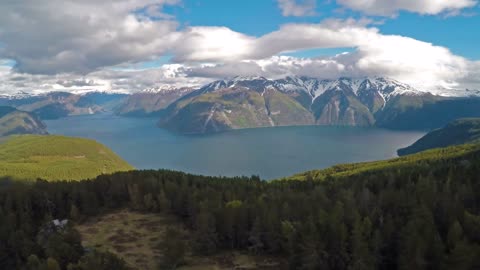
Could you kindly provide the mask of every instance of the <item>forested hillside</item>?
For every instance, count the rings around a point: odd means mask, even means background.
[[[398,150],[398,155],[407,155],[430,149],[462,144],[469,143],[480,142],[480,118],[467,118],[455,120],[444,127],[430,132],[410,146]]]
[[[0,264],[3,269],[40,269],[33,266],[58,266],[62,269],[117,269],[124,269],[124,264],[112,255],[81,248],[79,236],[73,228],[45,234],[45,224],[55,218],[80,223],[87,218],[125,208],[146,213],[170,213],[179,218],[193,235],[193,252],[200,255],[213,254],[228,250],[240,250],[254,254],[265,254],[287,258],[289,269],[480,269],[480,147],[472,145],[432,151],[430,155],[437,158],[425,159],[414,157],[414,165],[396,166],[355,171],[347,175],[330,174],[318,179],[314,174],[302,181],[282,181],[264,182],[256,177],[224,178],[199,176],[170,171],[136,171],[99,176],[94,180],[75,182],[52,182],[38,181],[33,184],[16,183],[5,180],[0,184]],[[184,240],[173,228],[166,243],[171,251],[158,260],[161,269],[173,269],[182,264]]]

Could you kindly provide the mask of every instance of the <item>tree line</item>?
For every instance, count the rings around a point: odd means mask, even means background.
[[[95,179],[76,182],[50,182],[39,180],[32,184],[4,180],[0,182],[0,264],[3,269],[123,269],[126,265],[112,254],[88,250],[81,246],[78,232],[71,226],[59,233],[49,235],[45,241],[39,241],[43,227],[53,219],[68,219],[73,222],[81,222],[90,217],[121,208],[152,213],[171,213],[178,217],[193,234],[192,248],[197,255],[208,255],[227,250],[242,250],[257,255],[269,255],[287,258],[289,269],[336,269],[340,270],[385,269],[401,270],[422,269],[480,269],[480,159],[477,155],[468,160],[425,162],[415,166],[366,172],[343,178],[328,177],[321,181],[310,179],[303,181],[261,181],[257,176],[228,178],[200,176],[171,171],[133,171],[100,176]],[[176,257],[165,258],[166,267],[179,265]],[[176,249],[175,233],[171,232],[168,237],[171,250]]]

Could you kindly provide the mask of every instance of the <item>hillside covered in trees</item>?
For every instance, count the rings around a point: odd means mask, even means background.
[[[226,250],[239,250],[251,253],[287,258],[289,269],[480,269],[480,145],[466,145],[428,152],[431,158],[411,157],[416,161],[409,164],[368,168],[338,175],[327,170],[319,178],[313,174],[301,181],[262,181],[257,177],[220,178],[199,176],[170,171],[134,171],[100,176],[93,180],[74,182],[48,182],[39,180],[29,184],[3,180],[0,185],[0,265],[5,269],[126,269],[124,262],[111,254],[82,248],[78,234],[72,226],[58,231],[45,229],[52,219],[69,219],[69,224],[82,223],[85,219],[121,209],[157,214],[168,213],[177,217],[192,234],[194,244],[191,250],[200,255],[214,254]],[[174,269],[182,263],[183,240],[173,228],[166,242],[169,252],[159,259],[160,269]]]
[[[398,150],[398,155],[406,155],[416,153],[430,149],[450,146],[476,142],[480,142],[480,118],[467,118],[455,120],[444,127],[430,132],[409,147],[403,148]]]

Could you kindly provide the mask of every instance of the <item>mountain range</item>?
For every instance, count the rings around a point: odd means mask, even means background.
[[[103,92],[90,92],[79,94],[60,92],[53,92],[37,95],[20,94],[12,96],[0,96],[0,105],[15,107],[19,110],[33,113],[41,119],[54,119],[74,115],[112,112],[120,116],[139,117],[155,117],[159,119],[158,126],[180,133],[204,133],[219,132],[234,129],[278,126],[313,125],[357,126],[366,127],[374,126],[393,129],[429,130],[441,127],[458,118],[473,117],[480,117],[480,93],[474,91],[460,92],[455,96],[448,92],[449,96],[432,94],[393,79],[383,77],[363,78],[344,78],[325,80],[307,77],[292,77],[272,80],[262,77],[237,77],[213,82],[198,88],[176,88],[172,86],[153,87],[133,94],[127,94]]]
[[[457,118],[480,116],[480,97],[447,97],[433,95],[392,79],[379,77],[358,79],[342,78],[335,80],[322,80],[305,77],[288,77],[274,81],[263,77],[237,77],[232,79],[215,81],[178,99],[166,108],[160,117],[159,126],[182,133],[203,133],[216,132],[234,129],[259,127],[303,125],[375,126],[398,129],[429,129],[439,127]]]
[[[93,102],[87,95],[79,95],[63,92],[51,92],[46,94],[30,96],[26,95],[10,97],[0,97],[0,105],[14,107],[20,110],[34,113],[42,119],[54,119],[71,115],[92,114],[102,111],[101,107]]]

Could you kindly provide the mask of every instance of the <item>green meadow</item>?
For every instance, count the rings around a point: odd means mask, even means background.
[[[20,136],[12,136],[2,140],[0,144],[0,176],[24,180],[33,180],[39,178],[47,180],[77,180],[93,178],[101,174],[107,174],[122,171],[128,171],[134,168],[108,148],[101,144],[95,141],[87,139],[48,135],[22,135]]]

